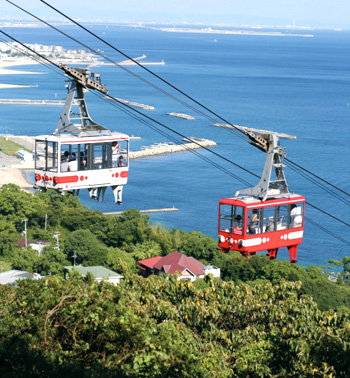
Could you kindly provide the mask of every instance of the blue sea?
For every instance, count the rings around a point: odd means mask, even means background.
[[[286,147],[287,158],[328,181],[350,194],[349,142],[350,133],[350,32],[327,30],[290,31],[293,37],[166,32],[138,27],[94,25],[88,28],[131,57],[148,56],[142,62],[162,62],[166,64],[147,67],[228,121],[233,124],[275,131],[297,136],[296,140],[281,139],[281,145]],[[247,186],[190,152],[185,152],[130,161],[129,183],[123,191],[123,205],[114,205],[112,190],[107,190],[104,203],[90,201],[87,191],[81,194],[81,203],[102,211],[177,207],[179,212],[152,214],[149,219],[155,224],[160,223],[165,227],[200,231],[217,239],[218,202],[221,198],[232,197],[236,191]],[[212,150],[260,176],[266,155],[227,130],[211,126],[214,122],[186,107],[118,67],[95,67],[112,96],[153,106],[155,110],[142,110],[145,114],[184,135],[216,140],[217,145]],[[0,106],[0,134],[7,133],[32,136],[54,132],[62,108],[45,106]],[[20,70],[36,72],[32,75],[0,75],[0,82],[35,86],[21,89],[0,89],[0,98],[57,99],[66,97],[65,78],[42,65],[16,67]],[[92,94],[88,94],[88,106],[91,118],[110,129],[141,137],[131,142],[131,150],[138,150],[142,146],[171,141],[166,135],[161,134]],[[350,254],[350,246],[306,221],[303,244],[298,249],[298,264],[325,266],[329,259],[339,259]],[[308,202],[350,224],[349,206],[333,196],[335,189],[328,193],[286,166],[285,171],[290,190],[305,196]],[[83,48],[75,42],[49,28],[5,28],[5,32],[24,43],[37,43],[45,45],[59,45],[65,48]],[[74,26],[65,26],[61,30],[118,62],[127,59],[89,34]],[[350,242],[349,227],[309,206],[306,210],[306,216],[323,228]],[[257,184],[257,178],[204,150],[202,155],[253,185]],[[128,70],[160,87],[185,102],[189,101],[139,67],[127,66]],[[194,115],[195,120],[191,121],[168,116],[169,111]],[[289,260],[288,249],[280,249],[278,258]],[[152,124],[178,141],[182,138],[157,125]],[[312,34],[314,37],[302,37],[297,34]],[[341,197],[350,200],[347,195]]]

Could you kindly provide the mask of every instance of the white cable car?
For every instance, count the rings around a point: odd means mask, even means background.
[[[59,66],[70,76],[67,98],[56,129],[53,134],[38,136],[35,141],[35,188],[42,190],[53,189],[63,194],[66,190],[78,196],[80,189],[88,189],[92,199],[103,200],[106,188],[110,186],[114,193],[116,203],[121,205],[123,185],[127,184],[129,163],[129,136],[118,132],[113,132],[94,122],[89,116],[84,95],[84,90],[89,89],[98,90],[104,94],[108,93],[96,74],[90,78],[88,69],[73,69],[64,65]],[[72,112],[72,106],[78,107],[78,113]]]

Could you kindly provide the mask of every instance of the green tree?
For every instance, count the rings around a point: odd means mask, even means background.
[[[13,224],[7,221],[0,219],[0,255],[3,256],[9,255],[15,249],[15,245],[18,238],[18,235],[16,229]]]
[[[36,272],[38,271],[39,263],[39,256],[38,256],[36,251],[31,248],[28,248],[28,250],[20,249],[15,250],[9,260],[12,264],[12,268],[15,269],[26,271],[32,273]]]
[[[113,248],[111,247],[107,249],[107,255],[105,264],[111,269],[118,272],[120,271],[120,261],[124,262],[128,271],[128,272],[135,273],[137,272],[136,263],[135,259],[133,258],[131,254],[125,251],[118,248]]]
[[[76,260],[76,264],[82,264],[86,266],[103,265],[106,260],[107,254],[107,248],[100,242],[97,239],[89,230],[77,230],[70,233],[64,241],[64,252],[68,260],[72,261],[74,252],[77,255]]]
[[[138,243],[134,246],[131,255],[136,261],[145,259],[161,255],[161,249],[158,243],[155,242],[151,240],[143,243],[142,244]]]
[[[71,262],[67,259],[67,255],[61,250],[56,249],[52,247],[45,247],[39,260],[39,269],[40,273],[45,274],[53,274],[51,275],[59,274],[63,274],[64,266],[71,265]]]
[[[182,235],[182,239],[179,248],[179,252],[205,262],[211,262],[216,254],[218,250],[218,243],[211,237],[206,236],[199,232],[195,231],[191,231],[187,234]]]

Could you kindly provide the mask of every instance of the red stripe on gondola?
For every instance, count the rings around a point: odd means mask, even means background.
[[[57,177],[56,179],[56,183],[58,184],[75,183],[79,181],[79,177],[77,176],[68,176],[66,177]]]
[[[128,171],[123,171],[120,173],[120,177],[125,178],[129,177],[128,176]]]

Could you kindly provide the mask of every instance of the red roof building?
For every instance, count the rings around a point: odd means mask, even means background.
[[[206,274],[210,273],[214,275],[214,277],[220,277],[220,269],[213,266],[206,266],[192,257],[188,257],[178,252],[174,252],[164,257],[160,256],[138,261],[139,265],[140,274],[146,277],[152,274],[174,274],[177,272],[181,273],[178,279],[190,279],[192,282],[198,278],[203,278]]]

